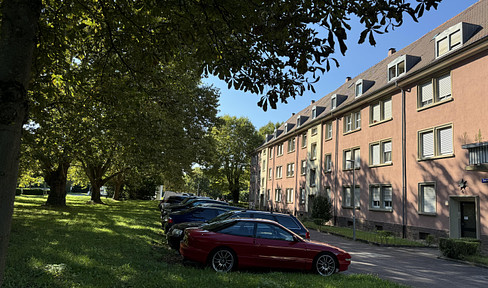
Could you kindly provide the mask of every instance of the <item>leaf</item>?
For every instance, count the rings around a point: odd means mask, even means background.
[[[376,42],[374,38],[373,31],[371,31],[369,35],[369,41],[370,45],[375,46],[376,44]]]

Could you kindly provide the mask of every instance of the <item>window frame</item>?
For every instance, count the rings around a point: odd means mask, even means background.
[[[294,189],[292,188],[286,188],[286,203],[288,204],[293,203],[294,194],[293,193]]]
[[[275,191],[275,202],[277,203],[281,203],[282,199],[282,197],[281,188],[276,188]]]
[[[274,179],[273,178],[273,168],[269,168],[268,171],[268,180]]]
[[[390,96],[374,102],[370,104],[370,107],[369,112],[370,110],[369,125],[372,126],[377,125],[391,120],[392,118],[393,120],[393,112],[392,114],[393,106],[392,97]],[[374,117],[374,109],[378,104],[379,106],[379,120],[375,120]],[[385,107],[385,102],[386,104],[389,100],[390,102],[390,112],[389,110],[390,117],[386,118],[387,111]]]
[[[302,137],[301,146],[302,148],[306,148],[307,146],[307,133],[303,133],[301,139]]]
[[[290,177],[294,177],[295,173],[295,163],[293,162],[287,164],[287,175],[288,179]]]
[[[388,184],[377,183],[373,184],[369,184],[369,210],[374,211],[389,212],[393,212],[393,188],[391,184]],[[391,206],[387,207],[385,204],[386,200],[385,199],[385,188],[390,188],[391,190]],[[375,206],[373,203],[374,200],[373,195],[374,197],[372,189],[374,188],[378,188],[379,190],[379,198],[380,196],[379,203],[380,201],[379,206]]]
[[[349,113],[343,116],[343,134],[347,134],[355,132],[361,130],[361,110],[357,110]]]
[[[334,122],[330,121],[325,124],[325,140],[327,141],[332,139],[333,137],[333,123]]]
[[[309,186],[312,187],[316,187],[317,183],[316,184],[317,180],[316,178],[317,178],[316,168],[310,168],[309,179]],[[312,180],[313,178],[313,182]]]
[[[449,102],[453,100],[452,89],[453,85],[452,84],[452,75],[451,70],[447,72],[439,73],[432,77],[424,81],[420,82],[417,86],[417,111],[421,111],[441,104]],[[446,96],[441,99],[439,94],[441,89],[440,90],[439,80],[446,77],[449,77],[450,94]],[[430,84],[432,87],[432,98],[431,102],[424,104],[422,102],[422,87],[427,84]]]
[[[437,186],[435,181],[431,181],[429,182],[424,182],[418,183],[418,214],[422,215],[435,216],[437,215]],[[434,193],[434,212],[426,212],[425,209],[425,196],[424,187],[433,187]]]
[[[392,139],[390,138],[386,138],[388,139],[385,139],[369,143],[369,167],[379,167],[384,166],[393,165],[393,152],[392,154],[393,146]],[[379,160],[378,164],[374,164],[373,158],[374,156],[373,150],[373,146],[375,146],[378,145],[379,147]],[[389,151],[390,155],[390,161],[385,161],[385,153],[384,144],[389,142],[391,146],[391,150]]]
[[[359,161],[355,161],[354,165],[356,170],[360,169],[361,162],[360,155],[361,154],[360,150],[360,146],[355,146],[357,147],[354,147],[346,149],[343,150],[343,171],[348,171],[354,169],[351,167],[348,168],[347,162],[348,163],[350,163],[347,158],[346,155],[347,152],[351,152],[351,159],[352,159],[356,160],[358,157],[356,157],[356,151],[359,151],[359,157]]]
[[[278,165],[280,166],[276,166],[275,172],[276,176],[276,179],[281,179],[282,177],[282,165]]]
[[[324,155],[324,172],[327,173],[331,173],[332,171],[332,154],[330,153]]]
[[[317,142],[313,142],[312,144],[311,142],[310,158],[310,160],[316,160],[317,158]]]
[[[398,78],[404,75],[407,71],[407,54],[400,56],[388,64],[387,69],[387,74],[388,82],[389,82]],[[403,72],[399,73],[400,69],[399,68],[402,63],[403,63]],[[391,70],[392,72],[392,68],[394,68],[394,75],[392,75]]]
[[[295,137],[293,137],[289,139],[287,143],[288,143],[287,152],[290,153],[291,153],[295,152],[296,146],[296,141]]]
[[[354,192],[354,198],[352,196],[349,199],[350,203],[346,203],[347,197],[347,192],[349,188],[349,192],[350,194],[352,189],[352,185],[344,185],[346,186],[342,186],[342,199],[341,204],[342,208],[347,209],[354,209],[354,208],[351,202],[354,201],[354,205],[356,210],[360,210],[361,204],[361,192],[360,185],[355,185]],[[357,195],[359,197],[356,197],[356,193]]]
[[[307,160],[305,159],[306,160],[301,160],[301,175],[306,175],[307,165]]]
[[[454,139],[454,126],[451,122],[447,124],[441,125],[421,130],[417,132],[417,148],[418,146],[417,160],[420,161],[431,160],[445,158],[454,157],[455,155],[454,148],[455,150]],[[440,150],[440,146],[442,143],[439,138],[439,131],[444,130],[450,128],[451,130],[451,139],[450,137],[451,145],[451,153],[441,154]],[[424,151],[423,135],[429,133],[433,133],[433,148],[432,146],[433,151],[433,155],[431,156],[424,157],[423,153]]]

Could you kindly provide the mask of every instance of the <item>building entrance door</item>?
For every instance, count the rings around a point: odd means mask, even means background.
[[[476,214],[475,203],[473,202],[460,202],[461,214],[461,237],[477,238],[476,227]]]

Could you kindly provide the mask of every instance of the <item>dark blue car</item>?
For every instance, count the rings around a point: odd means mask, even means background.
[[[204,222],[214,218],[219,215],[229,211],[229,207],[204,207],[196,206],[198,207],[193,207],[186,210],[171,213],[163,217],[163,225],[165,233],[169,230],[169,228],[175,224],[186,222]]]

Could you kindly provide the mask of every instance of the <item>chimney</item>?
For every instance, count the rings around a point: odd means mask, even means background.
[[[394,54],[395,52],[396,54],[396,49],[394,48],[390,48],[388,51],[388,56],[390,56]]]
[[[292,115],[293,116],[296,114],[293,112]]]
[[[350,81],[351,79],[351,77],[349,76],[347,76],[345,82],[346,83]]]
[[[315,100],[311,100],[311,104],[314,104],[315,102]]]

